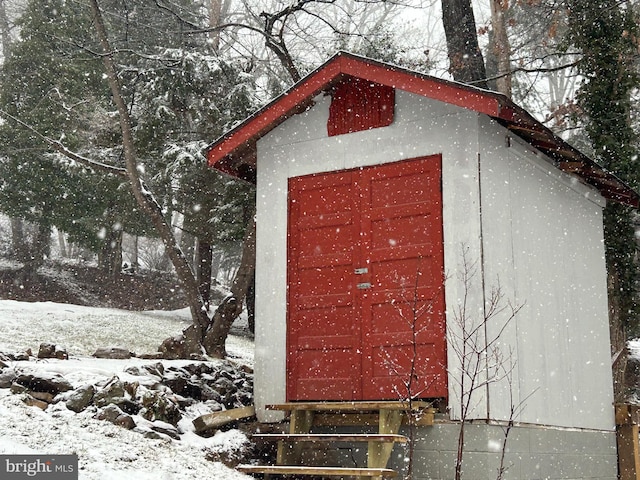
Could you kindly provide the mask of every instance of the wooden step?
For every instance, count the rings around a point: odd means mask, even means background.
[[[245,465],[239,465],[236,469],[241,472],[249,474],[297,475],[306,476],[325,476],[348,477],[396,477],[398,473],[393,470],[385,468],[359,468],[337,467],[320,467],[298,466],[267,466]]]
[[[256,440],[273,441],[310,442],[374,442],[397,443],[407,443],[408,439],[406,436],[393,434],[303,434],[255,434],[251,437]]]
[[[266,409],[270,410],[291,411],[298,411],[302,410],[320,412],[369,412],[383,410],[415,411],[425,409],[432,409],[432,403],[425,401],[414,401],[410,402],[400,401],[350,401],[348,402],[290,402],[266,405]]]
[[[434,422],[436,410],[430,402],[424,401],[403,402],[399,401],[369,401],[365,402],[291,402],[265,405],[267,409],[289,412],[292,420],[292,433],[306,433],[312,426],[378,426],[381,418],[394,417],[399,416],[401,424],[412,424],[416,426],[431,426]],[[396,433],[387,431],[378,433]]]

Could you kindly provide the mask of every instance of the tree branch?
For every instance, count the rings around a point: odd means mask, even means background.
[[[68,158],[92,169],[106,173],[123,177],[127,177],[126,170],[123,168],[114,166],[93,160],[78,154],[70,150],[59,141],[53,139],[41,133],[30,125],[5,111],[0,109],[0,115],[9,119],[28,130],[51,146],[52,148]]]

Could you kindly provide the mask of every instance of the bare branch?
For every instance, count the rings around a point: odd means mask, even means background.
[[[3,110],[0,109],[0,115],[9,119],[18,124],[49,144],[52,148],[68,158],[92,169],[106,173],[123,177],[127,176],[125,169],[90,159],[70,150],[59,141],[51,138],[41,133],[27,123]]]
[[[156,6],[160,9],[166,11],[176,18],[179,22],[191,28],[196,29],[200,27],[187,20],[182,17],[176,12],[167,6],[162,4],[159,0],[155,0]]]

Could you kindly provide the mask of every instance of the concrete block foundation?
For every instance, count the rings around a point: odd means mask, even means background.
[[[513,426],[507,438],[504,465],[506,469],[502,479],[509,480],[617,480],[617,468],[616,436],[614,431],[597,431],[535,426]],[[460,423],[437,423],[433,426],[419,428],[414,435],[413,464],[412,480],[453,480],[455,473],[455,464]],[[490,424],[472,423],[465,426],[465,445],[463,461],[463,479],[476,480],[495,480],[498,476],[504,438],[504,426]],[[407,450],[396,445],[391,467],[406,473]],[[406,430],[402,434],[410,436],[410,432]]]

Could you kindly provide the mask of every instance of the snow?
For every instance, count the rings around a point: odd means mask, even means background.
[[[27,406],[20,395],[14,395],[7,389],[0,389],[0,454],[77,454],[79,458],[79,480],[191,480],[195,478],[226,479],[244,479],[248,477],[219,463],[207,460],[207,456],[223,455],[240,450],[248,438],[238,430],[219,432],[214,437],[204,438],[195,434],[191,419],[208,412],[202,403],[190,407],[179,425],[183,432],[180,440],[146,438],[140,432],[127,430],[107,422],[93,419],[93,410],[76,414],[66,409],[63,402],[50,405],[46,411]],[[121,346],[137,353],[153,353],[163,339],[179,333],[189,322],[188,310],[172,312],[134,312],[112,309],[103,309],[48,302],[29,303],[0,299],[0,352],[16,353],[31,349],[35,354],[41,342],[54,343],[68,350],[70,360],[49,359],[6,363],[25,372],[32,371],[48,375],[61,374],[75,387],[89,383],[96,384],[117,376],[122,380],[154,383],[151,376],[147,379],[124,372],[126,368],[159,361],[134,358],[127,360],[96,359],[90,356],[99,347]],[[253,366],[253,342],[242,335],[230,335],[226,345],[231,361]],[[166,366],[177,366],[194,362],[181,360],[163,361]],[[134,417],[139,429],[144,430],[146,421],[140,417]]]

